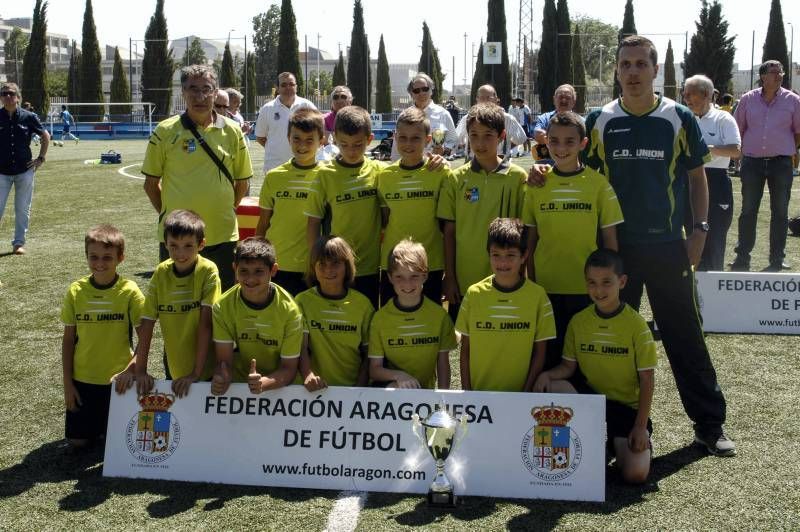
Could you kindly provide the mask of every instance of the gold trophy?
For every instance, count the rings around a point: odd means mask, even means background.
[[[467,431],[467,417],[463,414],[458,421],[450,415],[443,404],[422,421],[417,413],[412,416],[412,429],[415,435],[419,438],[434,460],[436,465],[436,474],[428,492],[427,498],[429,506],[446,507],[454,507],[457,501],[452,484],[445,472],[445,461],[458,446],[463,439]]]
[[[440,128],[435,129],[431,132],[432,142],[434,147],[442,147],[445,141],[446,134],[447,130],[442,126],[438,127]]]

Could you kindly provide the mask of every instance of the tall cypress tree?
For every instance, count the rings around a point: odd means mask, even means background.
[[[570,81],[576,90],[576,98],[575,111],[581,113],[585,112],[586,86],[586,77],[584,65],[580,32],[580,27],[576,24],[574,30],[574,36],[572,40],[571,77]]]
[[[131,102],[130,90],[127,76],[120,56],[118,47],[115,47],[115,51],[112,80],[110,87],[110,101],[116,103]],[[131,106],[115,106],[109,110],[112,113],[122,115],[131,115]]]
[[[22,93],[25,100],[30,102],[40,115],[46,115],[49,111],[49,97],[47,87],[47,40],[46,36],[47,30],[47,1],[37,0],[34,7],[30,40],[25,53],[22,71]]]
[[[556,69],[555,61],[557,50],[556,43],[557,37],[556,6],[554,0],[545,0],[543,11],[541,44],[537,54],[537,83],[541,112],[548,112],[554,109],[553,100],[556,84],[554,73]]]
[[[332,83],[333,87],[347,84],[346,77],[346,72],[344,64],[344,59],[341,50],[339,52],[339,58],[337,63],[334,68],[332,76]]]
[[[80,98],[80,73],[81,51],[77,49],[77,44],[74,39],[72,42],[70,57],[67,80],[67,85],[68,101],[73,102],[78,102]]]
[[[477,89],[488,82],[487,69],[483,62],[483,48],[484,44],[482,39],[481,39],[478,51],[475,68],[472,80],[471,89],[471,100],[470,98],[471,105],[475,105],[477,98]]]
[[[624,12],[623,23],[618,34],[618,43],[628,36],[637,34],[636,26],[635,25],[634,12],[632,0],[626,0],[626,3]],[[615,66],[614,73],[614,78],[613,97],[616,98],[620,96],[620,87]]]
[[[512,80],[508,52],[505,11],[505,4],[503,0],[488,0],[487,42],[501,42],[501,65],[487,65],[488,73],[498,96],[500,105],[507,108],[511,103]]]
[[[674,60],[674,54],[671,43],[671,38],[668,42],[668,47],[665,55],[664,64],[664,82],[663,93],[666,97],[674,100],[676,99],[677,91],[675,71]]]
[[[91,0],[86,0],[83,24],[82,39],[82,52],[80,66],[80,103],[97,103],[101,105],[79,107],[74,110],[75,114],[87,121],[91,120],[99,121],[105,113],[104,98],[102,83],[101,56],[93,15],[93,10]]]
[[[392,110],[391,86],[388,61],[386,54],[383,36],[381,33],[379,47],[376,80],[376,90],[375,109],[376,113],[390,113]]]
[[[434,83],[432,96],[432,100],[436,103],[440,101],[443,91],[443,76],[437,50],[433,42],[427,22],[423,21],[423,36],[421,48],[421,53],[417,68],[418,72],[423,72],[429,75]]]
[[[775,60],[780,61],[783,66],[786,73],[783,78],[782,85],[785,88],[791,88],[792,69],[792,65],[789,65],[789,60],[780,0],[772,0],[767,33],[763,47],[762,62],[769,60]]]
[[[230,43],[226,42],[221,66],[220,79],[219,83],[220,87],[239,87],[239,81],[235,71],[233,58],[230,49]]]
[[[369,47],[364,29],[363,8],[360,0],[354,0],[353,23],[347,68],[347,81],[353,95],[353,103],[370,111],[371,75],[369,64]]]
[[[280,24],[278,39],[276,71],[279,74],[283,72],[289,72],[294,75],[297,83],[297,94],[304,94],[304,80],[299,58],[299,44],[297,36],[296,21],[292,6],[291,0],[282,0]]]
[[[734,43],[735,37],[728,37],[728,23],[721,15],[721,4],[715,0],[709,8],[707,0],[703,0],[699,18],[695,23],[696,32],[691,38],[688,52],[684,57],[683,67],[684,79],[696,74],[706,74],[721,92],[726,92],[732,76],[733,64],[736,49]]]
[[[277,82],[277,71],[276,73],[278,40],[281,12],[279,5],[272,4],[266,12],[259,14],[252,18],[253,26],[253,41],[256,57],[256,73],[257,91],[252,94],[271,94]]]
[[[251,52],[247,53],[246,61],[247,67],[245,79],[245,98],[243,102],[243,114],[247,115],[247,114],[256,112],[257,77],[256,70],[257,61],[255,53]]]
[[[557,41],[556,86],[568,83],[573,83],[572,74],[573,70],[571,65],[573,59],[571,22],[568,9],[567,0],[558,0],[556,10],[556,28],[558,36]]]
[[[145,33],[145,39],[142,66],[141,82],[142,92],[142,102],[150,102],[155,104],[154,115],[159,118],[166,118],[171,111],[172,79],[174,68],[174,62],[168,39],[167,23],[164,14],[164,0],[157,0],[155,11],[151,18]]]

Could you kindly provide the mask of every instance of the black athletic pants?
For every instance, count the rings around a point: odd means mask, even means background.
[[[623,244],[620,250],[629,279],[621,294],[623,300],[638,311],[645,286],[649,300],[685,411],[695,425],[696,430],[707,436],[719,436],[726,417],[726,402],[717,380],[715,371],[706,346],[695,298],[694,276],[690,267],[683,240],[635,246]]]

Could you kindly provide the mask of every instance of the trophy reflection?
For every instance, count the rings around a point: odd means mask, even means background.
[[[442,126],[432,130],[431,135],[432,143],[434,148],[441,148],[445,142],[446,134],[446,129]]]
[[[422,421],[416,413],[412,417],[412,430],[420,440],[433,458],[436,466],[436,475],[429,489],[427,497],[430,506],[449,507],[455,506],[457,498],[453,490],[453,486],[445,472],[445,462],[450,455],[457,447],[463,439],[467,431],[467,417],[463,414],[458,421],[448,413],[443,405]]]

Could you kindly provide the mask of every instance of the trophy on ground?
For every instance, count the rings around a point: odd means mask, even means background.
[[[443,403],[440,407],[423,420],[415,413],[412,418],[413,422],[412,429],[415,435],[419,438],[434,460],[436,465],[436,475],[429,489],[427,497],[429,506],[448,507],[454,507],[457,501],[452,484],[445,473],[445,461],[457,447],[463,439],[467,431],[467,417],[463,414],[458,421],[448,413]]]

